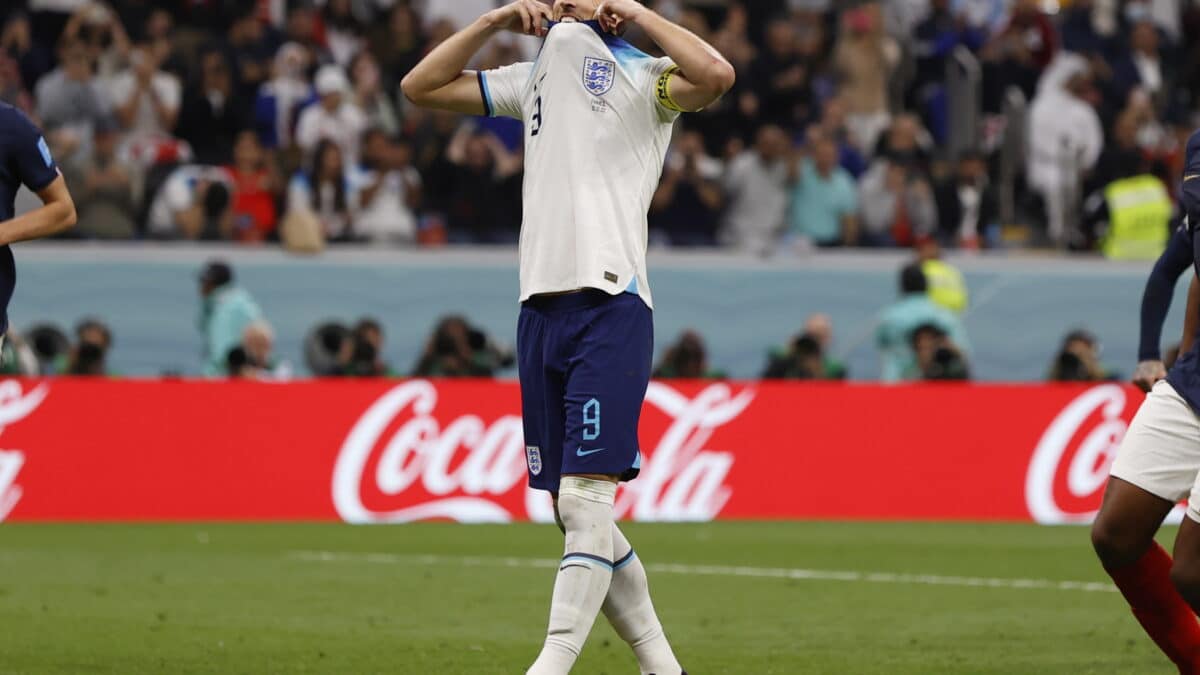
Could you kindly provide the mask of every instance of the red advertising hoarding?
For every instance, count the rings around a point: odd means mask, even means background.
[[[317,381],[296,383],[100,381],[61,379],[0,381],[0,518],[15,521],[241,520],[337,520],[364,523],[434,519],[473,522],[550,519],[547,495],[527,489],[518,386],[508,381]],[[1052,386],[935,385],[907,387],[831,384],[656,382],[649,389],[640,432],[644,459],[642,475],[618,492],[617,514],[638,520],[782,519],[980,519],[1065,523],[1089,521],[1097,507],[1112,455],[1143,395],[1122,385]]]

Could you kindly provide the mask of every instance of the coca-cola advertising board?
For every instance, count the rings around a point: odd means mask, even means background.
[[[354,523],[395,523],[422,520],[493,522],[552,519],[548,495],[527,489],[519,388],[511,381],[315,381],[278,384],[248,382],[108,381],[61,379],[0,381],[0,518],[13,521],[338,520]],[[654,382],[647,393],[640,433],[644,461],[640,478],[621,487],[615,508],[620,517],[648,521],[732,519],[967,519],[1078,523],[1092,519],[1117,446],[1143,395],[1125,386],[928,385],[905,387],[820,383]]]

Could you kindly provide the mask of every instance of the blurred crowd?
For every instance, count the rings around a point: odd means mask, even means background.
[[[659,0],[647,3],[709,40],[733,62],[739,73],[736,87],[721,102],[680,122],[650,214],[652,243],[673,246],[721,246],[763,254],[817,246],[908,246],[933,238],[945,245],[975,248],[1020,243],[1103,248],[1113,230],[1148,238],[1114,202],[1129,179],[1155,178],[1161,189],[1136,192],[1155,206],[1152,230],[1166,230],[1184,140],[1195,124],[1200,72],[1200,8],[1180,0],[942,0],[718,2]],[[0,99],[25,109],[42,125],[78,202],[80,220],[73,236],[278,242],[300,252],[348,241],[421,245],[516,242],[521,213],[522,135],[519,122],[422,111],[404,101],[397,83],[427,51],[496,3],[487,0],[111,0],[11,0],[0,7]],[[1001,220],[1000,149],[1019,133],[1006,106],[1015,94],[1028,103],[1028,136],[1009,198],[1011,218],[1035,225],[1022,240]],[[964,50],[979,69],[980,83],[968,105],[982,114],[977,135],[966,148],[947,146],[963,101],[947,80],[948,69]],[[483,69],[535,56],[538,40],[504,35],[494,40],[474,65]],[[632,31],[626,38],[652,54],[656,47]]]
[[[198,371],[206,377],[280,381],[300,377],[377,377],[491,378],[515,366],[514,349],[459,315],[440,317],[409,367],[395,367],[385,360],[385,333],[382,321],[368,315],[351,322],[325,321],[315,324],[302,339],[302,368],[279,357],[275,330],[249,289],[239,283],[234,269],[224,261],[212,260],[197,274],[198,319],[196,323],[203,345]],[[899,269],[895,300],[880,308],[871,335],[881,368],[875,373],[853,373],[854,378],[888,383],[971,380],[970,345],[963,317],[969,306],[969,292],[962,274],[942,257],[941,247],[933,240],[918,245],[914,257]],[[102,321],[91,316],[79,322],[71,335],[52,323],[36,323],[21,332],[10,328],[0,348],[0,374],[38,376],[120,376],[109,367],[108,357],[114,341],[113,331]],[[825,313],[814,313],[805,319],[799,332],[784,344],[768,348],[759,377],[764,380],[847,380],[852,375],[839,357],[858,347],[854,344],[837,349],[833,319]],[[1102,364],[1100,340],[1084,329],[1068,331],[1047,369],[1048,381],[1107,381],[1121,378]],[[662,349],[652,375],[659,379],[726,379],[726,371],[710,363],[705,339],[699,331],[689,328]],[[1166,350],[1168,368],[1178,354],[1178,345]]]

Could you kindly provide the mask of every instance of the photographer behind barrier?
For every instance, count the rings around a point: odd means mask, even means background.
[[[950,338],[948,334],[938,326],[933,324],[924,324],[917,327],[911,334],[910,341],[915,357],[915,365],[919,379],[931,381],[964,381],[970,379],[968,364],[962,353]]]
[[[425,349],[414,370],[414,376],[431,377],[491,377],[500,369],[514,365],[515,359],[511,349],[493,342],[483,331],[473,327],[461,316],[447,316],[439,321],[434,333],[427,342]]]

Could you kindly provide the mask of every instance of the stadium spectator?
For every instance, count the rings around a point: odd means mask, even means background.
[[[337,356],[337,375],[348,377],[385,377],[394,375],[389,365],[382,359],[384,340],[382,324],[374,318],[364,317],[355,325],[348,336],[343,340]]]
[[[39,79],[53,69],[53,54],[47,45],[39,44],[33,39],[32,26],[28,16],[22,12],[16,12],[7,19],[0,30],[0,53],[8,56],[15,63],[20,86],[24,89],[31,89]]]
[[[0,49],[0,100],[19,109],[28,115],[33,115],[35,111],[34,101],[29,91],[24,87],[17,62]]]
[[[694,330],[686,330],[676,342],[667,348],[660,361],[653,371],[653,377],[664,379],[722,379],[726,375],[720,371],[711,369],[708,363],[707,350],[702,337]]]
[[[999,222],[999,199],[995,188],[989,180],[987,166],[982,155],[976,152],[967,152],[959,156],[954,172],[935,187],[935,199],[937,207],[938,237],[942,243],[969,249],[980,249],[990,239],[989,230]]]
[[[918,239],[930,237],[937,229],[937,212],[932,190],[919,171],[903,160],[882,160],[876,162],[863,178],[859,187],[861,222],[860,240],[863,245],[877,247],[908,246]]]
[[[77,231],[81,236],[108,239],[127,239],[133,237],[137,229],[136,219],[137,211],[133,195],[133,179],[130,169],[117,158],[118,129],[114,119],[102,119],[93,127],[92,154],[73,167],[65,167],[64,171],[75,202],[79,220]]]
[[[139,33],[134,33],[139,36],[139,41],[149,44],[154,52],[160,63],[162,70],[175,75],[181,82],[186,80],[189,65],[183,58],[175,43],[175,24],[173,15],[168,9],[161,7],[152,7],[147,14]]]
[[[464,124],[455,135],[446,150],[446,157],[449,162],[452,190],[448,196],[447,223],[452,241],[463,243],[513,243],[517,241],[521,215],[521,190],[523,165],[522,156],[508,150],[492,133],[478,132],[471,124]]]
[[[356,238],[379,242],[413,243],[417,230],[416,209],[421,199],[421,176],[411,164],[411,148],[406,144],[394,144],[382,129],[370,129],[364,135],[362,164],[351,172],[351,189],[356,194],[359,207],[355,220],[354,230]]]
[[[398,114],[390,97],[385,94],[379,65],[370,51],[362,50],[354,57],[349,68],[352,80],[354,103],[364,113],[368,127],[380,129],[389,136],[394,137],[400,133],[400,123]]]
[[[310,62],[308,52],[300,44],[289,42],[280,47],[274,58],[271,78],[262,84],[258,91],[254,106],[255,123],[264,145],[269,148],[289,148],[293,141],[293,129],[298,116],[298,108],[314,98],[313,87],[304,75]]]
[[[984,90],[1003,93],[1011,86],[1019,87],[1028,99],[1032,97],[1040,78],[1055,56],[1057,49],[1057,33],[1053,24],[1043,11],[1039,0],[1015,0],[1005,26],[988,41],[980,52],[985,65],[984,76],[988,81]],[[993,101],[984,101],[985,110],[999,111],[999,97]]]
[[[156,194],[150,207],[146,232],[153,238],[168,239],[216,240],[231,237],[233,221],[231,209],[231,177],[224,168],[189,164],[174,169]]]
[[[885,133],[881,135],[876,145],[874,157],[904,163],[923,176],[927,176],[930,169],[932,140],[917,116],[910,114],[899,114],[890,122]]]
[[[1059,351],[1051,365],[1048,377],[1050,381],[1100,381],[1119,380],[1119,376],[1105,367],[1100,361],[1101,346],[1096,337],[1086,330],[1078,329],[1070,332],[1065,336]]]
[[[177,136],[190,143],[194,158],[198,163],[216,165],[231,163],[235,143],[239,133],[249,126],[249,104],[235,87],[230,67],[223,53],[214,49],[200,54],[200,80],[190,85],[184,96],[179,118]]]
[[[306,62],[310,64],[328,63],[333,60],[329,52],[319,29],[319,16],[314,6],[313,0],[298,0],[288,4],[283,30],[284,34],[284,40],[295,43],[304,49],[306,53]]]
[[[1067,219],[1073,204],[1081,199],[1081,182],[1085,173],[1094,166],[1103,148],[1102,126],[1097,112],[1087,99],[1092,93],[1090,73],[1087,64],[1077,55],[1063,54],[1047,71],[1038,86],[1038,93],[1030,106],[1026,172],[1029,187],[1043,199],[1048,236],[1054,243],[1066,244],[1075,233],[1067,231]]]
[[[881,132],[887,127],[889,120],[888,82],[900,58],[899,46],[883,30],[878,3],[868,3],[842,13],[842,28],[833,57],[834,66],[841,82],[840,91],[845,100],[847,108],[847,125],[860,150],[867,152],[872,150]]]
[[[59,38],[60,43],[71,43],[78,42],[84,45],[89,61],[93,66],[96,76],[102,81],[108,81],[126,65],[131,55],[131,43],[124,25],[115,11],[104,2],[77,2],[72,8],[72,13],[65,23]],[[35,22],[35,38],[37,28]]]
[[[122,127],[135,139],[152,139],[171,136],[177,125],[181,102],[182,90],[179,78],[161,69],[163,57],[153,44],[144,42],[136,46],[130,55],[130,66],[113,77],[105,87],[109,95],[109,103]]]
[[[449,316],[440,320],[413,372],[414,376],[427,377],[491,377],[496,364],[488,352],[486,336],[469,325],[463,317]]]
[[[814,134],[811,144],[811,157],[804,157],[800,162],[797,178],[793,184],[789,216],[789,234],[807,238],[819,246],[855,245],[859,240],[859,201],[853,177],[838,162],[838,148],[832,139]]]
[[[278,218],[277,214],[276,197],[281,187],[281,180],[274,163],[264,149],[254,131],[247,129],[239,133],[233,148],[233,164],[227,167],[233,191],[232,207],[233,227],[232,238],[244,242],[261,242],[275,235]]]
[[[798,38],[796,27],[791,20],[782,17],[772,20],[767,26],[765,47],[752,62],[746,75],[746,86],[754,96],[759,119],[764,123],[777,125],[787,128],[794,128],[798,126],[809,103],[808,80],[810,74],[805,64],[801,62],[797,48]]]
[[[329,140],[335,142],[348,165],[354,165],[358,160],[360,136],[367,126],[367,117],[352,99],[348,81],[342,69],[335,65],[326,65],[318,70],[315,79],[315,89],[320,101],[307,107],[300,112],[296,128],[296,143],[310,157],[322,140]]]
[[[984,33],[971,27],[951,9],[951,0],[932,0],[929,13],[914,29],[912,49],[916,70],[914,78],[910,86],[909,105],[926,119],[936,139],[944,140],[948,131],[948,104],[945,86],[946,69],[950,56],[960,45],[975,52],[986,38]]]
[[[915,361],[916,379],[932,381],[960,381],[970,379],[969,369],[966,359],[945,330],[936,324],[922,324],[913,330],[911,336],[911,345]]]
[[[822,376],[826,379],[846,379],[848,371],[844,363],[832,356],[833,336],[833,325],[832,320],[828,315],[821,313],[816,313],[807,317],[803,325],[803,334],[807,334],[816,340],[822,354]]]
[[[845,124],[846,111],[844,100],[840,96],[834,95],[825,100],[820,119],[814,126],[810,127],[809,138],[819,137],[831,140],[837,145],[838,163],[856,180],[867,170],[866,160],[850,137]]]
[[[37,356],[33,349],[23,335],[10,327],[0,345],[0,374],[12,376],[18,376],[35,377],[41,374]]]
[[[72,346],[64,374],[76,376],[108,376],[107,355],[112,345],[112,335],[110,329],[103,323],[96,319],[85,319],[77,325],[75,332],[76,336],[76,344]]]
[[[279,361],[274,352],[275,336],[274,331],[270,324],[261,318],[248,323],[243,331],[241,343],[232,348],[226,356],[226,373],[229,377],[238,378],[266,380],[285,380],[291,377],[291,367],[284,362]]]
[[[365,44],[364,36],[365,28],[354,13],[351,0],[325,0],[321,15],[321,22],[324,32],[325,41],[334,62],[343,67],[349,67],[352,58],[364,48]]]
[[[650,210],[650,227],[653,238],[659,238],[673,246],[712,246],[716,244],[716,236],[725,197],[720,184],[723,168],[722,163],[705,152],[703,136],[697,131],[685,131],[680,133],[667,157],[661,182],[651,201]]]
[[[316,219],[322,239],[337,241],[348,241],[353,235],[353,215],[356,207],[355,200],[342,152],[336,142],[328,139],[319,141],[306,169],[296,173],[289,183],[287,201],[287,217],[297,216]]]
[[[37,83],[35,90],[37,116],[41,118],[53,151],[60,164],[69,163],[89,153],[93,126],[109,116],[108,96],[95,76],[85,46],[77,41],[63,43],[59,51],[59,67],[46,75]]]
[[[1147,18],[1134,24],[1129,33],[1128,51],[1121,54],[1111,65],[1112,75],[1110,83],[1110,104],[1115,109],[1122,109],[1134,88],[1141,89],[1153,99],[1157,99],[1166,92],[1169,74],[1164,66],[1161,54],[1158,30],[1151,19]]]
[[[917,261],[926,277],[929,298],[935,303],[957,314],[964,314],[969,303],[969,292],[962,273],[955,267],[943,259],[941,247],[937,240],[932,238],[924,238],[916,244]]]
[[[758,131],[755,145],[737,156],[728,166],[723,182],[729,201],[721,231],[722,243],[748,252],[763,253],[769,250],[783,226],[788,204],[787,188],[790,180],[788,139],[782,128],[768,124]]]
[[[395,92],[401,79],[418,63],[426,48],[425,38],[420,29],[420,20],[415,10],[407,3],[397,2],[392,7],[385,21],[377,22],[369,37],[370,50],[380,68],[385,84],[385,91]]]
[[[881,380],[890,383],[919,379],[921,375],[913,348],[912,336],[917,327],[931,325],[941,330],[960,352],[966,353],[968,347],[965,331],[959,319],[952,313],[932,301],[928,296],[928,282],[919,264],[913,263],[902,268],[899,279],[900,299],[888,307],[881,313],[875,336],[882,364]]]
[[[1124,110],[1112,123],[1107,140],[1087,181],[1087,193],[1092,193],[1121,178],[1151,171],[1151,163],[1138,144],[1139,121],[1137,112],[1133,110]]]
[[[802,334],[794,338],[786,350],[775,350],[768,355],[768,363],[762,375],[762,379],[825,379],[824,356],[818,340],[814,336],[807,334]]]
[[[221,261],[212,261],[203,268],[198,278],[201,303],[198,325],[204,341],[204,372],[208,375],[218,375],[226,371],[228,363],[227,358],[232,349],[241,345],[246,327],[263,318],[263,312],[248,292],[236,284],[232,267]]]
[[[268,34],[267,28],[259,18],[257,8],[253,6],[244,6],[235,12],[226,33],[225,40],[222,46],[232,67],[232,76],[238,96],[244,100],[253,101],[261,85],[271,77],[272,58],[279,44]]]

